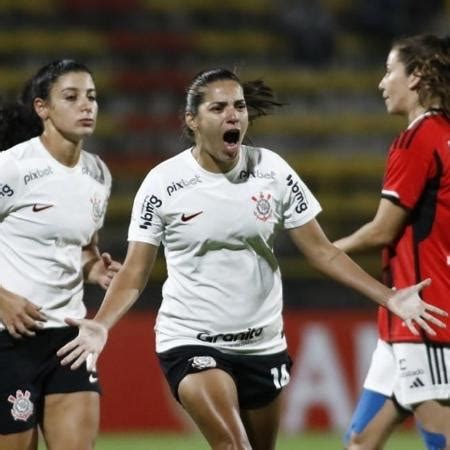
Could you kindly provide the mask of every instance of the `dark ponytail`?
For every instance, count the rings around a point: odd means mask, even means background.
[[[48,64],[40,69],[26,84],[16,103],[11,103],[0,106],[0,150],[4,150],[39,135],[43,132],[43,125],[41,120],[34,110],[34,100],[39,97],[47,101],[52,86],[60,76],[70,72],[85,72],[92,75],[91,71],[84,65],[73,60],[63,59]]]

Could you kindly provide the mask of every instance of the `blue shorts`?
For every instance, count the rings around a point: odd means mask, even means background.
[[[18,433],[36,427],[42,419],[42,410],[44,403],[44,397],[49,394],[89,391],[100,392],[100,387],[97,379],[87,370],[85,364],[76,370],[71,370],[69,366],[60,366],[60,359],[56,355],[57,350],[78,335],[78,329],[73,327],[63,327],[41,330],[37,331],[34,337],[13,338],[7,331],[0,331],[0,372],[1,376],[0,391],[0,434]]]

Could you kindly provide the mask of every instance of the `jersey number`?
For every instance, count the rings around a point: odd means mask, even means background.
[[[283,386],[287,385],[290,379],[290,376],[286,368],[286,364],[282,364],[280,369],[276,367],[271,368],[271,373],[273,377],[273,381],[275,386],[277,389],[281,389]]]

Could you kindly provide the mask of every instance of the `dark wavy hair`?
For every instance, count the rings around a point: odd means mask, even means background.
[[[242,82],[236,73],[230,70],[223,68],[215,68],[202,71],[195,75],[186,92],[185,106],[183,114],[190,113],[196,116],[198,112],[199,105],[204,101],[205,90],[208,85],[217,81],[228,80],[233,80],[242,86],[244,96],[248,111],[250,123],[257,118],[271,113],[274,108],[283,106],[283,104],[276,100],[273,90],[261,80],[257,80]],[[184,124],[183,130],[185,135],[192,141],[194,135],[191,129]]]
[[[22,92],[19,96],[16,102],[3,105],[0,106],[0,150],[5,150],[19,143],[39,135],[43,132],[43,125],[41,120],[35,111],[33,103],[36,98],[48,99],[51,88],[56,81],[63,75],[72,72],[84,72],[89,73],[92,77],[92,73],[85,65],[70,59],[62,59],[50,63],[40,68],[34,76],[26,83]]]
[[[414,36],[398,39],[392,44],[392,49],[397,51],[399,60],[405,65],[407,76],[415,72],[420,76],[421,81],[418,87],[419,100],[422,106],[427,107],[433,99],[437,98],[440,102],[440,107],[446,116],[450,118],[450,36],[446,36],[441,38],[430,34],[422,34]]]

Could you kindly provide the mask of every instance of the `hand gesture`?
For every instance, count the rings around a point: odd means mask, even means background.
[[[427,279],[415,285],[397,290],[393,296],[387,301],[387,308],[395,314],[403,319],[409,330],[415,335],[419,335],[419,331],[415,327],[413,321],[429,334],[434,336],[437,333],[430,327],[429,322],[442,328],[446,327],[445,323],[429,313],[437,314],[445,317],[449,315],[447,312],[437,307],[423,301],[418,294],[421,289],[431,284],[431,280]]]
[[[86,361],[88,371],[95,372],[97,360],[107,341],[108,331],[102,324],[93,320],[85,319],[72,319],[68,318],[65,320],[68,325],[75,326],[79,328],[78,336],[59,349],[57,352],[57,357],[62,357],[61,364],[66,365],[71,364],[70,368],[74,370],[80,367]]]
[[[120,262],[113,260],[110,254],[105,252],[106,253],[102,253],[101,258],[94,263],[89,273],[89,279],[93,282],[97,284],[106,290],[107,289],[116,273],[120,270],[121,266]]]
[[[3,324],[11,336],[15,338],[21,338],[25,336],[35,336],[35,330],[43,327],[43,323],[47,320],[45,316],[41,311],[41,307],[35,305],[23,297],[2,289],[0,293],[0,320]]]

